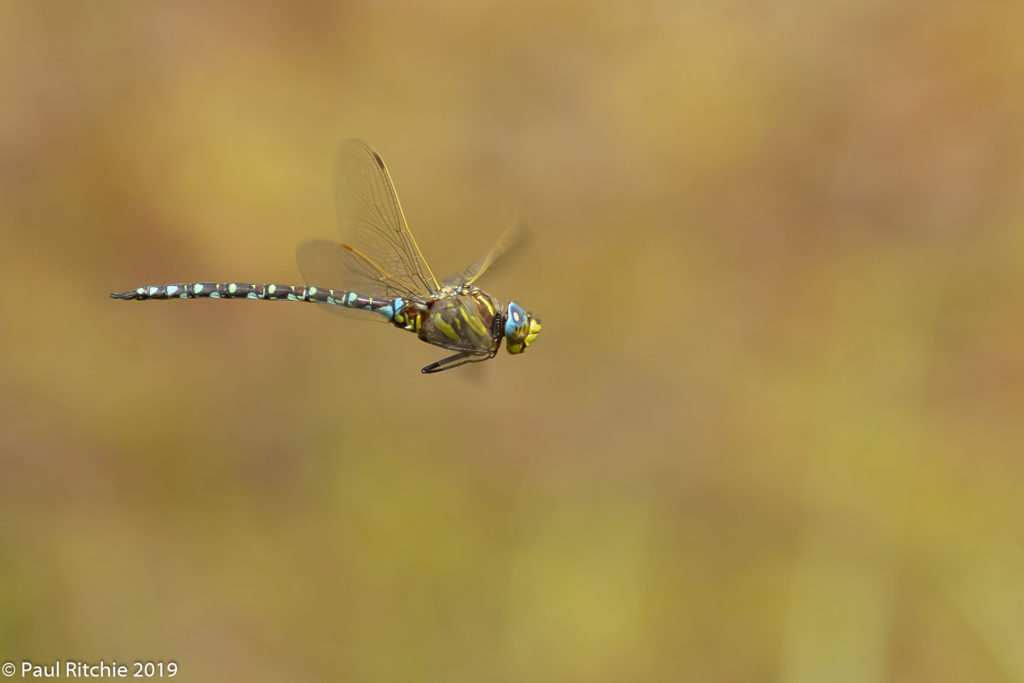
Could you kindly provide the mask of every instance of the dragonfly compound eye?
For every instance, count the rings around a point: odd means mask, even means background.
[[[506,319],[504,331],[507,349],[510,354],[520,354],[535,340],[541,329],[540,321],[531,316],[521,305],[511,301],[506,308]]]

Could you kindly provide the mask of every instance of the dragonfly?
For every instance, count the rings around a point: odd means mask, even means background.
[[[299,244],[296,258],[306,286],[239,282],[196,282],[142,286],[129,291],[110,293],[111,298],[127,300],[212,299],[245,299],[311,302],[329,310],[382,320],[416,334],[423,342],[456,352],[422,368],[424,375],[494,358],[504,342],[508,354],[521,354],[535,341],[541,329],[541,322],[516,301],[504,303],[475,285],[490,267],[523,236],[524,230],[519,224],[508,229],[484,257],[438,284],[408,226],[393,183],[382,157],[363,141],[349,140],[339,145],[335,166],[335,195],[341,240],[314,239]]]

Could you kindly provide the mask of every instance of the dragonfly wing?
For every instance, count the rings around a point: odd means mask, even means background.
[[[319,287],[345,291],[353,291],[364,296],[391,299],[399,296],[410,299],[421,299],[422,295],[403,278],[396,277],[386,271],[356,248],[340,242],[316,239],[303,242],[298,246],[296,254],[298,264],[307,284]]]
[[[343,243],[353,246],[363,259],[385,274],[396,289],[425,295],[438,291],[438,285],[407,225],[393,182],[381,157],[362,141],[349,139],[340,145],[336,156],[335,177],[335,191],[339,228]]]
[[[307,285],[339,291],[353,291],[362,296],[384,299],[393,299],[399,296],[411,300],[420,299],[422,295],[411,289],[409,284],[388,274],[354,248],[339,242],[327,240],[310,240],[300,244],[297,249],[297,260],[300,270]],[[326,304],[321,308],[353,317],[383,321],[384,317],[362,310]]]
[[[465,284],[472,284],[477,280],[506,253],[514,247],[521,243],[528,234],[529,230],[525,222],[518,220],[506,229],[492,249],[482,258],[463,270],[447,278],[443,283],[446,287]]]

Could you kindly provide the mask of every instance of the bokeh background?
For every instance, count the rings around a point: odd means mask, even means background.
[[[1024,5],[1012,2],[744,1],[639,2],[81,3],[16,1],[0,5],[0,321],[0,659],[178,662],[180,680],[501,681],[1024,681],[1024,346],[1024,51],[1020,47]],[[529,353],[429,378],[418,371],[441,353],[388,326],[339,319],[303,305],[256,302],[116,302],[107,292],[191,279],[302,283],[293,256],[297,242],[336,234],[331,173],[335,144],[346,137],[366,138],[388,161],[411,226],[435,272],[453,272],[482,255],[511,220],[526,219],[533,238],[483,282],[496,297],[521,301],[545,322]]]

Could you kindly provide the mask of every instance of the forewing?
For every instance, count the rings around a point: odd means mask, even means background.
[[[438,285],[406,223],[392,180],[381,157],[362,141],[348,140],[340,145],[336,156],[335,179],[335,193],[341,241],[355,248],[364,260],[374,266],[380,272],[386,274],[392,288],[425,295],[438,291]]]

